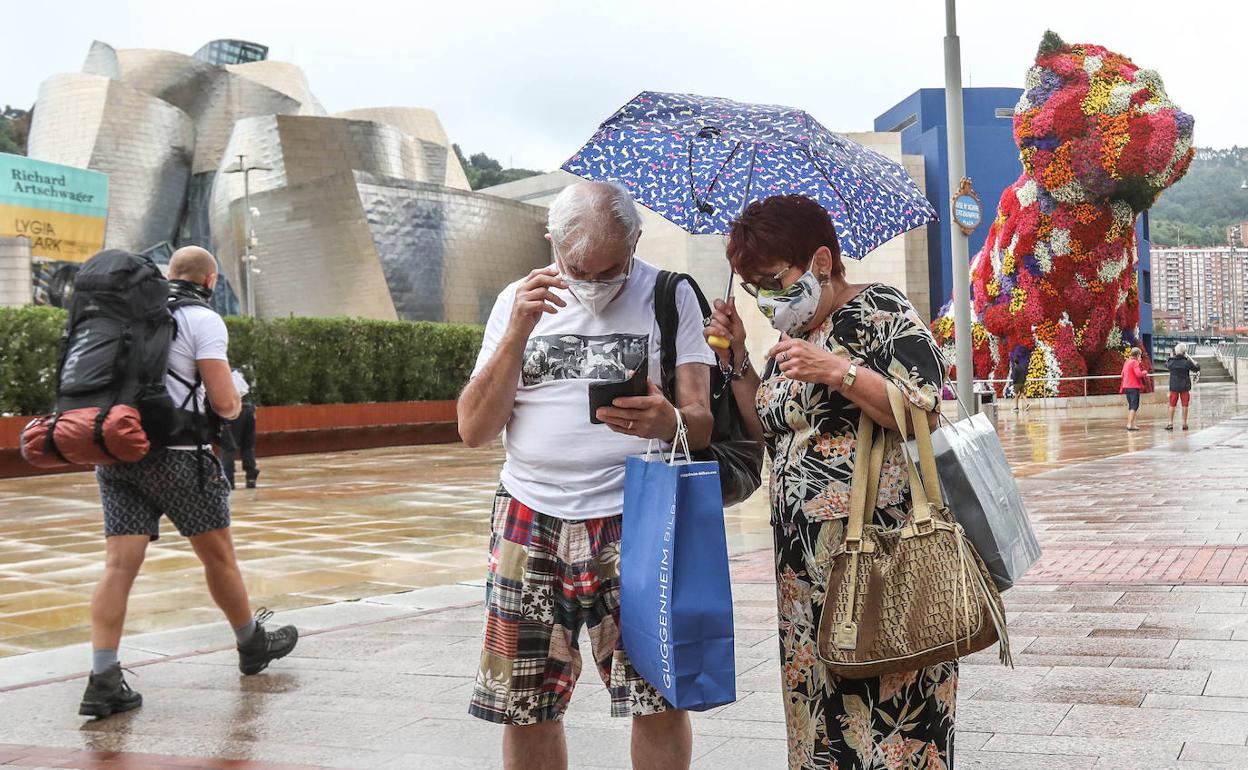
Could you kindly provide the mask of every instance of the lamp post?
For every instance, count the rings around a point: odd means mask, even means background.
[[[1242,310],[1239,306],[1240,298],[1240,289],[1239,285],[1242,275],[1238,247],[1243,245],[1242,225],[1231,226],[1229,234],[1230,260],[1232,355],[1232,378],[1235,384],[1235,400],[1238,404],[1238,357],[1238,335],[1239,319],[1242,314]],[[1248,190],[1248,181],[1240,188]]]
[[[239,257],[239,273],[245,294],[245,314],[255,318],[255,299],[253,273],[258,272],[253,265],[257,258],[251,253],[255,245],[255,240],[252,222],[253,214],[249,199],[249,173],[254,170],[261,171],[270,171],[271,167],[257,164],[247,165],[243,154],[239,154],[237,165],[228,169],[223,173],[242,173],[244,182],[244,245],[243,252]]]
[[[959,226],[954,216],[949,216],[951,249],[954,315],[955,353],[958,398],[968,418],[978,411],[974,390],[973,345],[970,299],[969,247],[967,234]],[[947,134],[948,178],[951,193],[958,188],[965,176],[965,147],[962,90],[960,68],[960,44],[956,29],[956,0],[946,0],[946,35],[944,39],[945,86]]]

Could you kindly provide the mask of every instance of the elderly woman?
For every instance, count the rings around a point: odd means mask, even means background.
[[[1138,348],[1132,347],[1129,355],[1124,362],[1122,370],[1120,392],[1124,394],[1127,402],[1128,412],[1126,430],[1130,432],[1138,432],[1137,421],[1141,392],[1147,389],[1149,377],[1142,364],[1142,351]]]
[[[832,676],[816,657],[817,628],[825,597],[830,552],[844,539],[859,416],[864,410],[877,424],[896,429],[885,383],[894,382],[910,400],[928,411],[934,427],[946,367],[936,342],[903,293],[882,284],[848,284],[830,214],[810,198],[790,194],[752,203],[732,226],[726,250],[733,269],[782,337],[769,352],[761,377],[750,364],[745,346],[745,331],[733,301],[718,303],[705,332],[731,340],[730,348],[719,352],[721,367],[732,367],[734,394],[756,439],[766,443],[772,462],[770,489],[779,601],[779,623],[790,769],[944,767],[952,763],[957,666],[953,661],[917,671],[858,681]],[[874,513],[875,524],[894,527],[905,517],[911,496],[901,448],[886,456]]]
[[[1179,343],[1175,346],[1174,353],[1166,362],[1166,367],[1169,372],[1169,418],[1166,427],[1167,431],[1173,431],[1176,408],[1181,400],[1182,408],[1182,429],[1186,431],[1189,427],[1189,411],[1191,392],[1193,385],[1192,374],[1199,375],[1200,367],[1188,354],[1187,344]]]

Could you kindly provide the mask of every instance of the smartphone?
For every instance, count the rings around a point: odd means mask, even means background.
[[[612,405],[613,401],[618,398],[645,396],[648,392],[648,358],[643,358],[639,366],[628,379],[620,381],[598,381],[590,383],[588,394],[589,400],[590,420],[591,424],[603,424],[602,420],[598,419],[596,415],[599,408]]]

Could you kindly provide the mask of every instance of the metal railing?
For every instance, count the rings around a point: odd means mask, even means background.
[[[1045,378],[1027,378],[1024,382],[1024,388],[1027,384],[1040,382],[1053,385],[1053,391],[1057,391],[1061,382],[1082,382],[1082,396],[1085,407],[1090,396],[1088,384],[1092,381],[1101,380],[1108,380],[1121,381],[1121,375],[1098,375],[1096,376]],[[976,390],[977,395],[982,392],[978,387],[982,385],[991,386],[999,384],[1007,385],[1013,382],[1008,379],[974,379],[973,386]],[[1154,372],[1147,374],[1151,379],[1168,378],[1168,372]],[[956,380],[950,380],[948,385],[952,388],[956,388]],[[1248,352],[1248,344],[1244,344],[1245,351],[1240,352]],[[995,387],[991,391],[995,400]],[[1040,398],[1053,398],[1058,396],[1046,396]]]
[[[1217,359],[1229,373],[1234,382],[1238,383],[1238,360],[1248,358],[1248,342],[1240,341],[1236,338],[1237,342],[1227,342],[1219,344],[1214,347],[1214,354]]]

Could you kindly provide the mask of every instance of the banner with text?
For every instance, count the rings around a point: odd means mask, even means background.
[[[28,238],[32,245],[32,257],[36,260],[81,263],[103,248],[108,205],[108,176],[104,173],[36,160],[21,156],[0,153],[0,236],[19,236]]]

